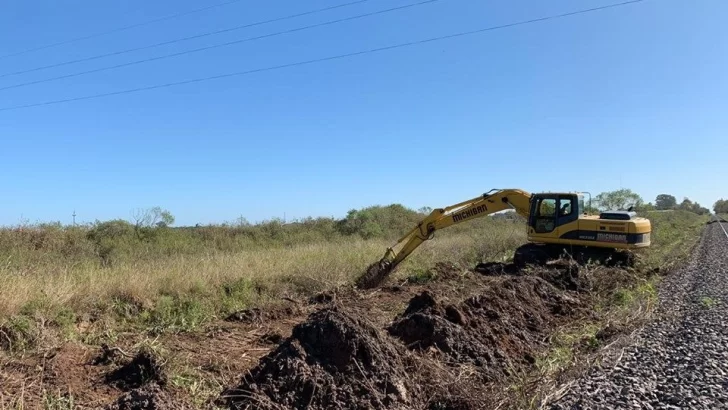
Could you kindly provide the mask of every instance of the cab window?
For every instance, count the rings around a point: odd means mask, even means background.
[[[542,199],[539,205],[538,212],[538,216],[545,217],[551,217],[555,216],[556,204],[556,199]]]
[[[575,202],[573,198],[561,198],[559,201],[559,217],[563,217],[573,215],[575,211]]]

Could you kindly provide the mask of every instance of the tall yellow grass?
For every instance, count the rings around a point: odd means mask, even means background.
[[[224,286],[244,286],[248,291],[237,295],[236,307],[251,303],[256,299],[290,294],[315,292],[349,283],[370,264],[382,257],[386,249],[392,243],[382,240],[365,240],[352,237],[332,241],[266,248],[242,250],[236,252],[205,250],[197,254],[182,254],[139,259],[123,259],[114,263],[111,267],[102,267],[94,261],[84,261],[79,263],[37,264],[0,266],[0,316],[10,316],[31,310],[44,314],[52,314],[60,309],[71,309],[77,313],[111,304],[118,300],[151,307],[160,296],[197,298],[218,309]],[[402,278],[414,272],[427,269],[439,261],[469,264],[482,260],[502,260],[511,254],[514,248],[525,241],[525,229],[520,224],[502,223],[485,230],[463,230],[428,241],[419,248],[397,270],[395,278]]]

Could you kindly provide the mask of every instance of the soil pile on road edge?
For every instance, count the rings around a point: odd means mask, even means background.
[[[572,315],[579,307],[579,301],[564,294],[543,279],[536,277],[525,276],[508,278],[457,304],[444,304],[437,301],[433,295],[426,291],[412,298],[406,311],[396,319],[388,329],[389,333],[398,338],[410,348],[418,351],[436,350],[448,357],[445,361],[476,366],[486,381],[492,381],[509,374],[509,369],[516,369],[533,364],[535,352],[543,346],[543,337],[552,327],[559,316]]]
[[[408,370],[413,363],[406,349],[392,340],[358,315],[354,316],[335,306],[320,310],[310,315],[308,320],[295,327],[290,338],[286,339],[278,348],[262,359],[258,366],[244,376],[238,387],[224,391],[218,404],[236,408],[251,408],[326,409],[332,408],[347,409],[371,408],[376,409],[403,408],[410,404],[413,397],[420,396]]]

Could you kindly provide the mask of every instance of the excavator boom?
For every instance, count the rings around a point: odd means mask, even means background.
[[[357,281],[356,285],[360,288],[370,288],[378,286],[394,269],[400,263],[424,242],[432,237],[435,231],[501,211],[511,209],[528,219],[530,211],[530,204],[531,194],[520,189],[496,189],[475,198],[444,208],[435,209],[412,229],[402,237],[392,246],[387,249],[383,258],[370,266],[364,274]]]

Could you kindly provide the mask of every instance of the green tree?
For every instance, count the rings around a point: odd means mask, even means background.
[[[157,206],[152,208],[144,209],[138,209],[133,212],[134,225],[138,228],[165,227],[173,225],[175,220],[174,216],[169,211]]]
[[[693,207],[693,203],[689,198],[685,197],[682,202],[678,205],[677,209],[687,211],[692,211]]]
[[[675,197],[671,195],[667,194],[661,194],[656,197],[655,204],[656,210],[667,210],[674,209],[677,205],[677,201]]]
[[[595,197],[595,202],[600,210],[626,210],[630,207],[639,208],[644,202],[641,196],[629,189],[620,189],[613,191],[605,192],[601,193]]]
[[[96,221],[92,228],[87,232],[86,237],[93,243],[95,251],[100,260],[102,266],[110,266],[112,262],[112,258],[116,252],[119,245],[125,238],[133,238],[135,231],[134,226],[125,220],[117,219],[103,222]]]
[[[373,206],[357,210],[350,210],[345,219],[339,221],[339,231],[346,235],[358,235],[365,239],[383,237],[387,238],[398,237],[414,227],[422,218],[422,215],[415,211],[407,208],[399,204],[393,204],[388,206]]]
[[[690,212],[695,213],[699,215],[704,215],[710,213],[709,209],[702,207],[699,203],[691,201],[689,198],[684,198],[682,202],[678,205],[677,209]]]
[[[169,211],[157,206],[146,209],[138,209],[132,212],[132,216],[134,223],[134,230],[138,239],[141,240],[149,240],[154,236],[155,228],[164,228],[173,225],[175,221],[174,217]]]
[[[716,214],[728,214],[728,200],[720,199],[714,204],[713,209]]]

